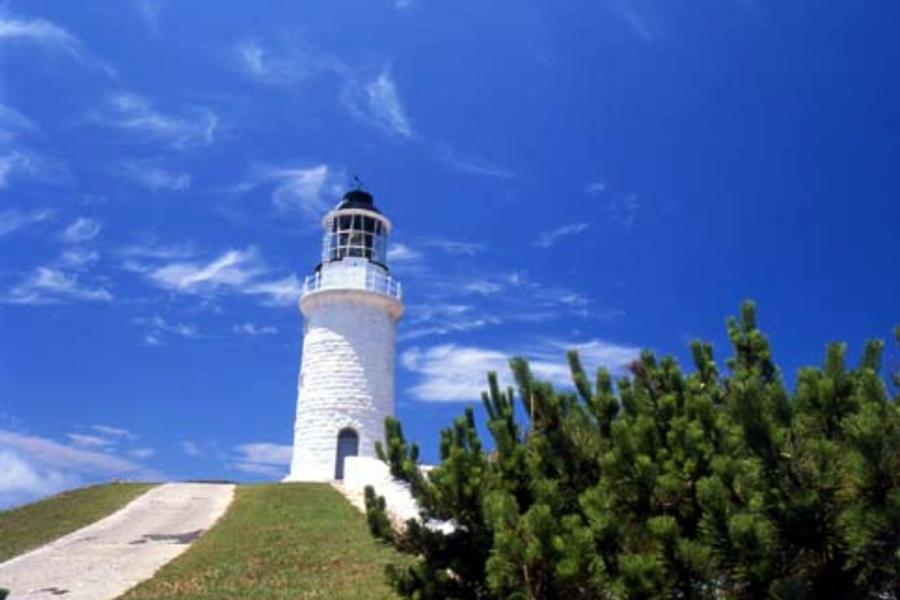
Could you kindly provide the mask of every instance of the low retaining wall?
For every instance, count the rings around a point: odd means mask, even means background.
[[[405,524],[406,520],[419,518],[418,508],[409,489],[408,485],[393,478],[386,464],[375,458],[355,456],[345,458],[342,486],[349,493],[363,495],[366,486],[372,485],[377,495],[384,496],[387,510],[392,521],[398,524]]]

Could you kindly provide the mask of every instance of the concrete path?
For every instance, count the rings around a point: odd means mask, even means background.
[[[222,516],[232,500],[235,486],[224,484],[173,484],[162,485],[152,489],[112,515],[33,551],[0,564],[0,586],[11,590],[10,600],[112,600],[142,581],[151,577],[161,567],[184,551]]]

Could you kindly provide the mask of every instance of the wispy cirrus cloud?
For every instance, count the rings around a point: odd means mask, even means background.
[[[636,223],[640,209],[640,203],[638,193],[626,193],[611,191],[605,182],[591,182],[585,186],[585,191],[588,195],[605,199],[603,206],[606,214],[607,221],[623,233],[630,233]]]
[[[389,67],[385,67],[375,78],[349,78],[342,94],[343,104],[351,114],[363,122],[378,128],[392,136],[408,141],[413,140],[416,136],[406,111]]]
[[[34,305],[58,304],[78,301],[95,302],[111,302],[114,298],[107,278],[92,272],[92,267],[100,259],[97,251],[78,245],[96,238],[102,228],[100,222],[83,216],[69,224],[60,234],[60,239],[71,246],[65,249],[55,261],[37,267],[19,283],[11,288],[0,299],[4,303],[13,304]]]
[[[167,244],[161,243],[154,237],[150,236],[141,239],[136,243],[119,248],[117,252],[119,255],[128,259],[150,259],[169,260],[190,258],[196,254],[196,249],[193,244],[188,242],[172,244]],[[141,268],[136,270],[140,271],[147,269]]]
[[[31,211],[23,211],[16,209],[0,210],[0,237],[2,237],[37,224],[51,220],[55,217],[55,211],[48,209],[42,209]]]
[[[203,451],[200,444],[190,440],[180,442],[180,447],[185,454],[191,457],[198,457],[203,455]]]
[[[246,39],[235,45],[233,52],[238,67],[246,76],[259,83],[277,86],[288,86],[307,81],[317,76],[330,73],[345,77],[351,77],[351,69],[340,60],[329,54],[316,51],[295,34],[279,39],[275,44],[254,39]]]
[[[533,344],[524,352],[514,352],[506,349],[450,344],[443,344],[425,348],[414,347],[402,352],[400,359],[401,366],[416,376],[417,381],[408,391],[417,400],[433,402],[470,402],[479,400],[482,391],[486,389],[486,375],[488,371],[497,372],[503,386],[512,384],[508,364],[511,357],[522,355],[529,359],[532,371],[539,378],[549,381],[558,387],[572,388],[570,371],[566,361],[565,352],[569,349],[577,349],[586,368],[591,369],[602,366],[615,373],[623,373],[628,365],[639,356],[639,349],[633,346],[594,339],[584,341],[546,340]]]
[[[14,131],[33,131],[38,128],[32,120],[20,112],[11,107],[0,104],[0,141],[2,141],[10,136]]]
[[[98,236],[103,226],[98,220],[86,217],[79,217],[65,228],[61,234],[61,239],[65,242],[74,244],[89,241]]]
[[[73,301],[108,302],[113,300],[113,295],[106,285],[99,283],[85,283],[78,274],[65,271],[59,267],[49,266],[42,266],[37,268],[20,283],[12,288],[3,299],[6,303],[15,304],[32,305],[55,304]]]
[[[95,424],[90,426],[92,430],[104,436],[108,439],[119,441],[126,440],[136,440],[138,436],[132,432],[126,429],[103,424]]]
[[[205,107],[190,107],[180,114],[163,112],[155,108],[150,100],[137,94],[125,92],[110,95],[104,109],[89,114],[89,119],[97,124],[125,132],[129,132],[149,140],[164,143],[175,149],[181,150],[194,147],[210,145],[214,141],[220,118],[214,111]]]
[[[292,166],[256,165],[251,169],[250,174],[243,182],[233,187],[233,191],[239,195],[260,188],[269,188],[272,206],[281,216],[302,215],[308,224],[318,227],[321,217],[334,203],[342,192],[346,178],[343,168],[321,163],[312,165]]]
[[[602,181],[596,181],[590,182],[585,186],[585,191],[590,195],[599,195],[605,192],[607,188],[607,184]]]
[[[158,32],[162,13],[164,8],[164,3],[160,0],[134,0],[134,5],[139,15],[153,34]]]
[[[629,233],[633,228],[636,222],[640,208],[639,198],[637,194],[631,193],[617,196],[611,199],[607,206],[607,214],[611,223],[625,233]]]
[[[232,469],[251,474],[269,477],[282,477],[286,474],[287,468],[291,461],[293,447],[289,445],[266,443],[241,444],[235,448],[235,454],[229,467]]]
[[[422,253],[403,243],[395,242],[389,248],[387,254],[388,261],[392,263],[407,263],[420,261],[423,257]]]
[[[99,253],[95,250],[79,247],[74,247],[64,250],[61,255],[58,262],[63,266],[77,270],[81,270],[99,261],[100,257]]]
[[[316,219],[327,209],[326,192],[331,190],[332,194],[337,191],[332,170],[328,165],[322,164],[306,168],[289,168],[273,169],[268,172],[268,176],[275,184],[272,193],[272,202],[277,209],[286,212],[299,212],[312,219]]]
[[[407,341],[421,338],[439,336],[513,323],[544,323],[565,318],[591,319],[596,318],[608,319],[621,317],[623,313],[595,308],[590,299],[575,291],[561,286],[549,285],[535,281],[523,272],[496,273],[471,268],[466,272],[448,272],[432,273],[415,279],[409,284],[416,286],[420,300],[407,305],[407,315],[401,325],[399,338]]]
[[[435,144],[433,154],[436,160],[458,171],[489,177],[509,179],[515,177],[515,173],[511,170],[500,165],[479,158],[461,155],[455,148],[448,144],[442,142]]]
[[[434,238],[430,238],[423,241],[423,245],[428,247],[435,248],[450,255],[461,256],[474,256],[483,252],[487,249],[486,244],[479,242],[474,242]]]
[[[193,177],[188,173],[166,169],[148,162],[129,161],[122,163],[119,170],[126,178],[143,187],[155,193],[166,191],[184,191],[190,188]]]
[[[24,18],[12,16],[6,12],[4,8],[0,7],[0,44],[26,43],[60,51],[80,63],[102,69],[108,76],[115,77],[116,71],[109,64],[88,52],[79,38],[63,27],[50,21],[40,18]]]
[[[340,102],[349,114],[365,124],[378,129],[394,137],[407,141],[415,139],[416,135],[400,95],[389,64],[373,75],[369,68],[349,65],[332,54],[315,49],[297,34],[290,34],[274,40],[246,39],[234,45],[233,54],[238,68],[248,77],[262,84],[282,86],[290,86],[302,83],[323,75],[335,76],[341,83]]]
[[[21,145],[12,142],[8,140],[6,144],[0,142],[0,189],[8,187],[14,179],[20,179],[41,180],[53,183],[63,181],[68,178],[68,172],[63,162],[33,151]]]
[[[0,13],[0,42],[14,42],[18,41],[36,43],[57,47],[76,58],[82,58],[82,45],[79,39],[62,27],[51,22],[40,18],[30,19],[15,18]]]
[[[475,258],[486,249],[482,244],[439,239],[425,241],[422,245],[452,255],[454,259],[448,262],[441,257],[423,253],[406,243],[399,246],[399,270],[405,284],[416,290],[415,296],[410,298],[406,307],[406,315],[401,323],[398,338],[404,341],[444,336],[512,323],[544,323],[564,319],[596,319],[605,320],[621,318],[625,312],[598,307],[587,296],[569,287],[538,281],[524,271],[500,271],[489,268]]]
[[[26,140],[38,131],[37,125],[28,117],[11,107],[0,104],[0,189],[8,187],[13,180],[20,179],[40,180],[55,183],[66,180],[69,176],[68,170],[62,161],[46,156],[30,148]]]
[[[188,262],[178,262],[165,265],[155,269],[148,274],[149,279],[161,287],[178,292],[193,294],[213,293],[227,288],[241,288],[266,272],[258,252],[254,247],[243,250],[229,250],[208,263]]]
[[[156,286],[173,292],[192,295],[211,296],[226,294],[236,294],[262,297],[264,304],[280,306],[293,304],[299,297],[301,285],[294,274],[278,279],[271,279],[272,271],[265,263],[256,248],[251,247],[242,250],[232,249],[207,262],[193,261],[177,261],[148,268],[143,271],[147,280]]]
[[[295,275],[291,274],[281,279],[269,281],[258,281],[245,288],[243,293],[255,296],[259,296],[263,298],[263,303],[272,306],[290,306],[294,304],[298,301],[302,289],[302,285]]]
[[[610,6],[613,15],[622,21],[635,37],[644,42],[648,43],[656,41],[662,34],[662,27],[657,17],[644,0],[613,0]]]
[[[375,118],[390,130],[408,139],[413,137],[413,130],[408,117],[402,103],[394,81],[388,68],[385,68],[376,79],[365,86],[369,111]]]
[[[99,424],[95,424],[86,428],[82,427],[80,432],[67,433],[66,436],[74,446],[90,448],[103,448],[107,449],[128,444],[137,440],[138,436],[130,431],[122,428]]]
[[[147,318],[142,317],[135,319],[135,323],[147,328],[144,338],[144,344],[150,346],[159,346],[164,344],[168,340],[175,337],[194,339],[200,337],[199,331],[197,327],[193,325],[182,323],[171,323],[158,315]]]
[[[253,337],[269,335],[273,335],[278,333],[278,329],[273,326],[258,325],[251,322],[247,322],[232,326],[232,331],[235,333],[246,336]]]
[[[561,238],[576,235],[584,231],[590,227],[591,224],[584,222],[563,225],[543,232],[538,236],[533,245],[539,248],[546,249],[551,247]]]

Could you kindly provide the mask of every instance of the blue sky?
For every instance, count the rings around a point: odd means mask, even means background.
[[[715,342],[721,362],[728,354],[723,323],[744,298],[754,298],[786,376],[820,359],[825,342],[845,339],[855,357],[867,337],[885,338],[900,317],[900,201],[900,7],[894,2],[719,0],[603,0],[588,2],[446,2],[395,0],[236,3],[147,0],[114,3],[27,0],[0,3],[0,504],[9,505],[71,486],[114,477],[272,479],[284,473],[295,408],[301,325],[296,299],[300,282],[318,262],[318,220],[357,173],[393,221],[391,270],[404,284],[407,311],[398,331],[397,405],[408,432],[434,460],[438,430],[479,394],[486,368],[502,368],[509,354],[526,354],[545,378],[565,382],[564,350],[579,346],[588,365],[619,369],[644,346],[687,362],[686,344],[696,336]]]

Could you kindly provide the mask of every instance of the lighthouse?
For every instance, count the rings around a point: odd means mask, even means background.
[[[321,260],[314,273],[305,279],[299,304],[304,320],[304,329],[291,469],[285,481],[326,481],[343,479],[345,458],[352,456],[375,457],[375,442],[383,439],[384,419],[394,414],[395,329],[403,311],[401,285],[388,273],[387,244],[392,224],[378,209],[371,194],[360,189],[345,194],[335,208],[324,216],[322,223],[324,231]]]

